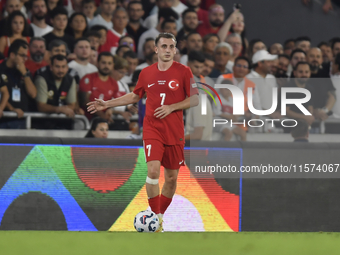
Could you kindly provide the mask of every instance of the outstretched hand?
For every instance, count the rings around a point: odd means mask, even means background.
[[[154,112],[155,112],[154,115],[157,119],[158,118],[162,119],[169,115],[173,110],[172,109],[169,105],[164,105],[162,106],[157,108]]]
[[[96,113],[97,111],[101,111],[107,109],[106,102],[104,100],[95,98],[95,101],[94,101],[87,103],[87,111],[91,113],[92,114]]]

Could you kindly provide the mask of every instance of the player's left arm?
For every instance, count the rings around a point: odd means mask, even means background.
[[[164,118],[170,114],[172,112],[178,110],[182,110],[187,109],[191,107],[197,106],[199,103],[199,98],[197,94],[186,98],[186,99],[180,102],[174,104],[168,105],[164,105],[155,109],[154,117],[162,119]]]

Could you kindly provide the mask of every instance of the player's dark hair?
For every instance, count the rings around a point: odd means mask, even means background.
[[[82,0],[81,5],[84,6],[85,4],[94,3],[92,4],[96,5],[95,0]]]
[[[176,24],[176,21],[172,19],[166,19],[162,22],[161,27],[161,29],[164,30],[165,26],[167,23],[171,23]]]
[[[191,13],[195,13],[197,16],[197,11],[196,13],[195,9],[191,8],[187,8],[183,13],[182,11],[182,18],[185,19],[183,18],[187,15],[185,14]]]
[[[236,58],[234,62],[234,65],[236,65],[239,60],[243,60],[247,62],[248,64],[248,69],[252,68],[251,67],[251,63],[249,59],[246,57],[244,56],[240,56]]]
[[[279,54],[278,57],[278,59],[282,57],[288,59],[290,62],[290,56],[289,56],[286,54]]]
[[[307,122],[305,120],[301,119],[297,119],[297,125],[294,127],[293,128],[291,132],[292,137],[295,138],[303,137],[307,136],[309,128],[309,126]]]
[[[92,132],[93,131],[95,131],[98,125],[98,124],[103,123],[107,123],[108,125],[108,121],[106,119],[98,117],[94,117],[92,121],[90,130],[89,130],[85,136],[85,138],[94,138],[94,136]]]
[[[20,39],[15,39],[17,40],[13,41],[9,48],[8,52],[8,56],[10,56],[11,53],[17,54],[19,50],[21,47],[25,49],[29,48],[28,47],[28,43],[24,40]]]
[[[174,40],[175,44],[177,43],[176,39],[174,35],[170,33],[161,33],[156,37],[155,42],[155,44],[156,46],[161,38],[172,39]]]
[[[190,51],[190,53],[188,55],[188,61],[190,62],[197,61],[201,63],[204,63],[205,59],[204,54],[202,52],[198,51]]]
[[[109,52],[102,52],[98,55],[97,60],[97,62],[100,62],[102,56],[107,56],[112,57],[113,63],[114,61],[114,56]]]
[[[137,59],[137,54],[134,52],[130,50],[131,51],[128,51],[123,54],[123,58],[126,59],[128,57],[133,59]]]
[[[23,18],[24,22],[24,28],[21,35],[27,37],[25,36],[29,36],[29,26],[27,21],[26,18],[21,11],[13,11],[9,16],[7,22],[6,21],[8,36],[13,36],[12,23],[15,17],[20,16]],[[0,28],[2,29],[6,29],[6,27],[4,28]]]
[[[215,61],[212,55],[207,53],[204,53],[204,56],[206,60]]]
[[[307,41],[311,42],[311,41],[310,37],[306,36],[299,36],[301,37],[297,37],[295,40],[295,44],[296,44],[303,41]]]
[[[54,63],[54,60],[62,61],[65,60],[67,64],[67,57],[63,55],[59,54],[57,55],[55,55],[51,57],[51,65],[55,64]]]
[[[127,9],[128,11],[131,7],[131,5],[136,4],[140,4],[142,7],[143,10],[143,5],[141,1],[130,1],[128,4]]]
[[[104,26],[102,25],[95,25],[91,27],[90,30],[91,31],[96,31],[105,30],[107,32],[108,29]]]
[[[308,65],[310,67],[309,63],[305,61],[299,61],[294,68],[294,72],[295,71],[298,69],[299,65]]]
[[[290,59],[292,59],[295,53],[303,53],[306,57],[306,53],[301,49],[295,49],[291,52]]]
[[[68,14],[67,10],[63,7],[62,6],[58,6],[56,7],[51,11],[50,15],[51,19],[53,19],[58,15],[66,15],[67,19],[68,18]]]

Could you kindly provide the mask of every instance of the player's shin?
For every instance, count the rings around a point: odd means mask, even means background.
[[[150,179],[152,178],[147,177],[146,182],[146,190],[147,192],[149,205],[151,209],[154,213],[159,214],[160,212],[160,205],[159,190],[159,186],[158,179]]]

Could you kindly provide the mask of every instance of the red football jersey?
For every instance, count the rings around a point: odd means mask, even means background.
[[[174,61],[171,67],[165,71],[158,71],[158,62],[148,67],[144,68],[140,74],[137,84],[133,92],[141,98],[147,93],[146,108],[143,126],[143,139],[153,139],[160,140],[163,144],[170,145],[181,144],[185,143],[184,136],[183,110],[177,110],[162,119],[154,117],[154,110],[163,105],[169,105],[180,102],[191,96],[199,93],[191,71],[188,67]]]
[[[117,82],[111,77],[109,76],[107,81],[103,81],[99,78],[99,74],[97,72],[95,73],[87,74],[80,80],[79,85],[79,90],[83,92],[89,92],[90,94],[89,100],[93,102],[95,98],[101,99],[105,101],[107,100],[111,100],[113,98],[117,98],[118,86]],[[85,110],[87,118],[91,119],[93,116],[86,111]]]
[[[92,101],[96,98],[101,99],[105,101],[110,100],[117,97],[118,88],[118,84],[117,83],[113,78],[109,76],[107,80],[108,81],[103,81],[99,78],[99,74],[96,72],[97,73],[93,73],[85,75],[80,81],[79,86],[80,91],[86,92],[90,92],[91,93],[90,97],[90,101]]]
[[[106,42],[102,45],[99,47],[98,52],[100,53],[105,51],[107,52],[111,52],[112,48],[114,48],[114,51],[118,48],[119,44],[120,37],[122,37],[122,35],[121,35],[114,30],[113,29],[107,31],[107,35]]]

